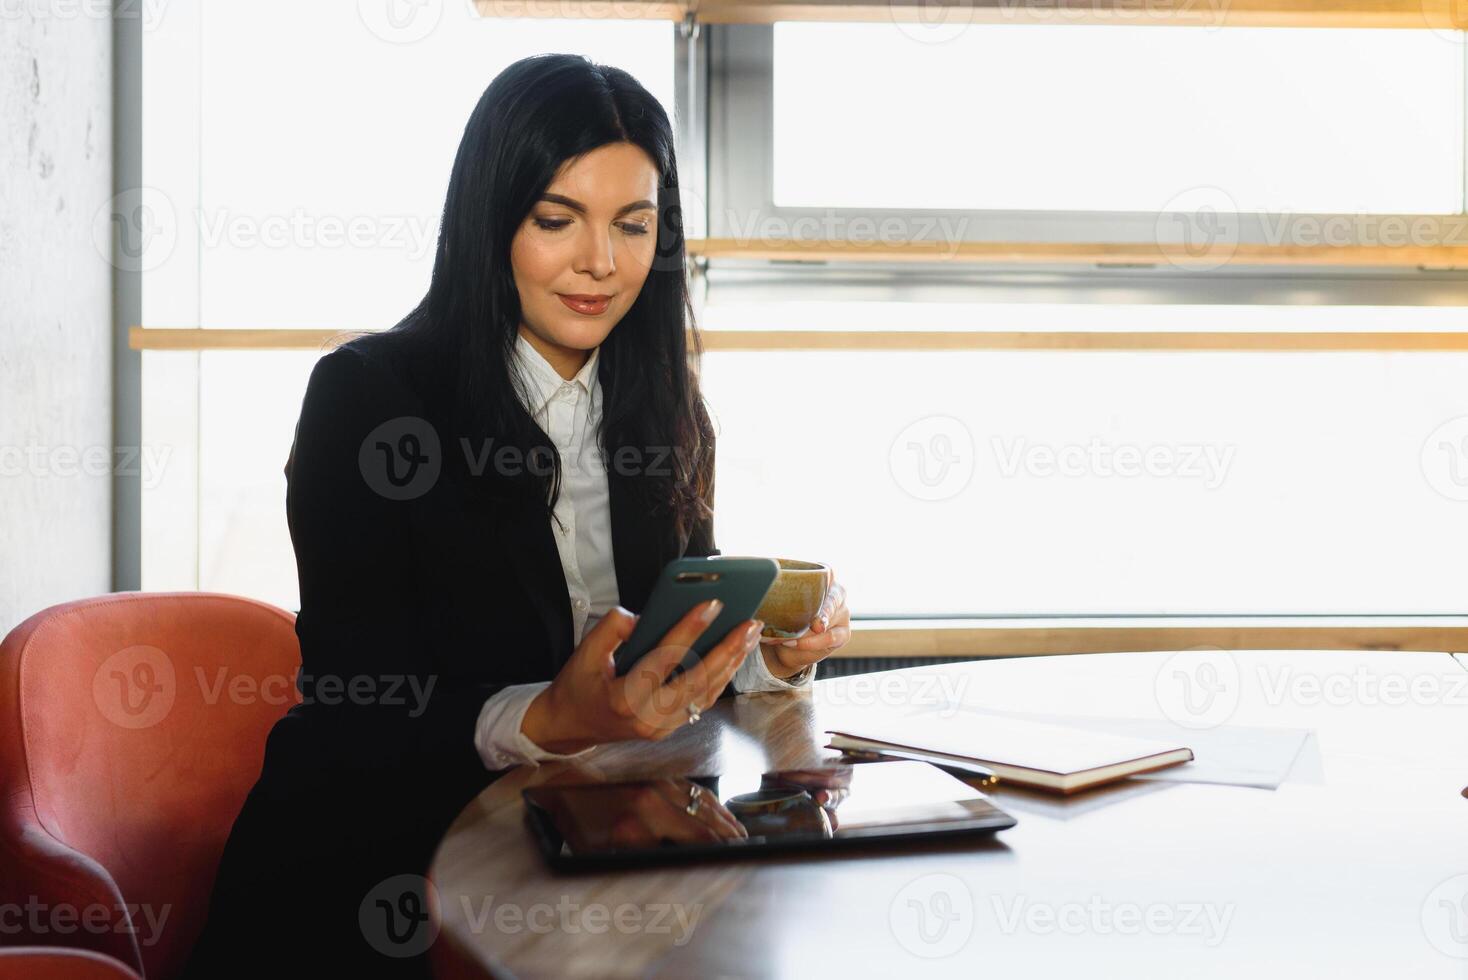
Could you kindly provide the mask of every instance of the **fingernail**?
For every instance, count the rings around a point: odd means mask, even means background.
[[[754,642],[763,628],[763,623],[758,620],[754,620],[747,629],[744,637],[746,646]]]
[[[796,645],[798,641],[795,639],[788,639],[781,641],[781,645],[785,647],[791,647]]]
[[[700,620],[705,623],[711,622],[716,617],[723,607],[722,601],[718,599],[712,599],[700,615]]]

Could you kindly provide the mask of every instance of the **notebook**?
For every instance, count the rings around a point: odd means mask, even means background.
[[[948,717],[928,716],[877,718],[854,725],[847,731],[830,730],[830,748],[880,752],[892,748],[940,765],[951,762],[977,763],[992,770],[1000,781],[1066,795],[1142,773],[1177,765],[1194,759],[1190,748],[1170,742],[1124,736],[990,715],[962,714]]]

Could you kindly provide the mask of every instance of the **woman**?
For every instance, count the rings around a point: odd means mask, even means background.
[[[587,751],[603,741],[665,738],[727,690],[785,690],[809,683],[814,664],[850,637],[844,590],[836,583],[808,636],[784,645],[758,644],[759,622],[736,626],[698,667],[662,684],[712,613],[696,607],[626,679],[613,676],[611,653],[628,635],[660,570],[673,557],[712,555],[713,435],[686,349],[691,324],[671,128],[660,104],[628,74],[572,56],[551,55],[517,61],[491,82],[466,126],[450,180],[430,288],[423,302],[392,330],[352,341],[320,359],[309,380],[288,469],[287,511],[300,577],[301,700],[270,733],[263,769],[231,833],[190,974],[205,977],[357,968],[369,975],[419,971],[431,937],[423,879],[433,848],[457,813],[504,768]],[[654,823],[691,835],[738,832],[716,801],[689,814],[673,799]]]

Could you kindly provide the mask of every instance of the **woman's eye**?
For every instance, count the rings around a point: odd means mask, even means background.
[[[568,219],[548,219],[536,217],[532,219],[538,228],[547,231],[557,231],[566,227],[572,222]],[[645,235],[649,233],[649,227],[645,224],[627,222],[617,225],[626,233],[632,235]]]

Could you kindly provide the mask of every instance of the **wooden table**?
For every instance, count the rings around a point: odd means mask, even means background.
[[[1027,658],[930,667],[818,682],[812,692],[733,698],[663,743],[603,745],[585,758],[577,779],[792,769],[834,759],[822,730],[835,719],[947,698],[947,710],[988,710],[1175,720],[1182,739],[1195,727],[1220,724],[1312,730],[1285,783],[1275,790],[1225,785],[1133,782],[1064,800],[1005,788],[992,794],[1020,823],[987,842],[569,876],[549,872],[530,842],[518,793],[535,782],[566,777],[566,764],[516,770],[491,786],[464,811],[443,840],[430,872],[442,914],[434,964],[441,976],[589,977],[1054,976],[1196,977],[1201,976],[1468,977],[1468,667],[1446,654],[1387,652],[1187,652]]]

